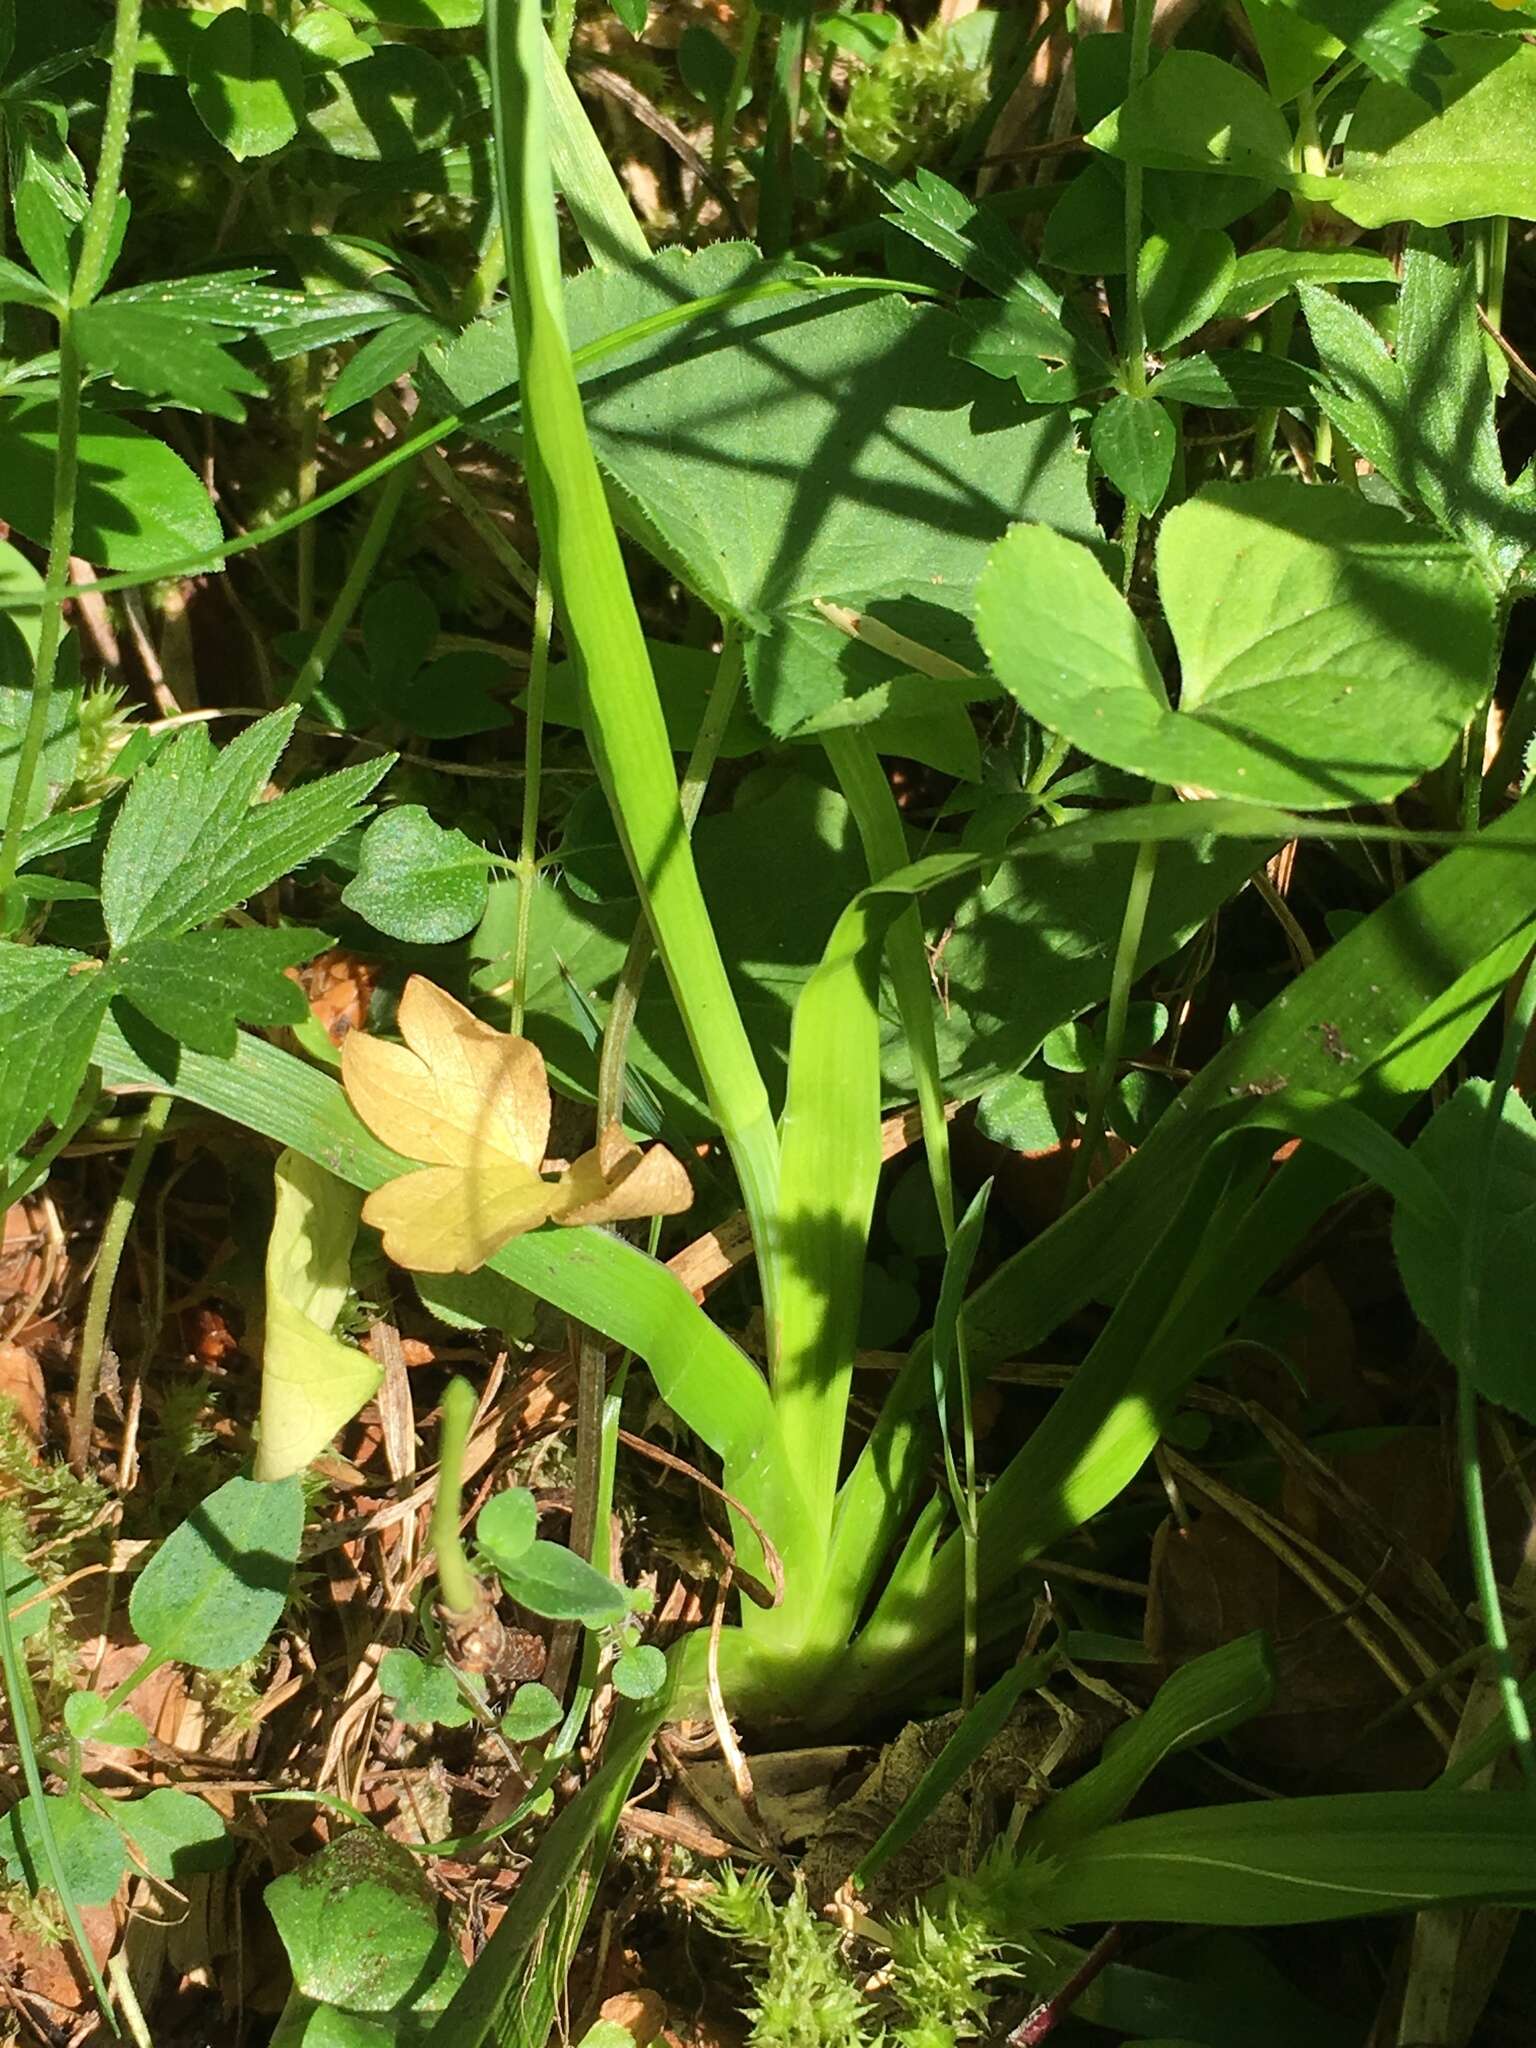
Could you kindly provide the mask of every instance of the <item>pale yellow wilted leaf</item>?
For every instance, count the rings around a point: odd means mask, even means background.
[[[334,1327],[350,1286],[350,1256],[359,1218],[360,1195],[302,1155],[286,1149],[275,1162],[275,1216],[266,1257],[265,1321],[259,1436],[253,1477],[263,1481],[277,1480],[303,1470],[377,1391],[382,1369],[367,1355],[333,1335]]]
[[[355,1110],[378,1138],[424,1167],[388,1183],[368,1196],[361,1215],[383,1234],[385,1250],[397,1263],[422,1272],[474,1271],[511,1238],[552,1220],[575,1225],[678,1212],[692,1201],[692,1188],[680,1163],[660,1145],[641,1153],[615,1124],[555,1182],[541,1174],[552,1105],[542,1056],[529,1041],[498,1031],[421,977],[412,976],[401,999],[399,1018],[403,1047],[353,1031],[342,1052],[343,1083]]]

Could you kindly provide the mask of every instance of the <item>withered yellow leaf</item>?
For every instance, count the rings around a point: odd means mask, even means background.
[[[683,1168],[663,1146],[639,1151],[615,1124],[555,1182],[542,1177],[552,1101],[542,1056],[531,1042],[494,1029],[423,977],[411,977],[398,1012],[404,1046],[353,1031],[343,1044],[342,1067],[345,1089],[360,1117],[384,1143],[424,1165],[376,1189],[363,1205],[363,1218],[382,1232],[386,1254],[403,1266],[423,1272],[473,1271],[509,1240],[550,1220],[579,1225],[674,1212],[689,1205],[693,1193]]]

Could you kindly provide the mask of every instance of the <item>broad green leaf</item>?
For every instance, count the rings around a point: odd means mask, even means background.
[[[1157,398],[1216,409],[1250,410],[1271,407],[1307,408],[1315,403],[1316,371],[1272,353],[1227,349],[1199,353],[1172,361],[1157,377],[1151,389]]]
[[[1243,0],[1243,7],[1263,64],[1271,96],[1282,105],[1314,85],[1342,50],[1343,45],[1325,29],[1306,19],[1288,0]]]
[[[1100,1761],[1030,1818],[1023,1839],[1031,1850],[1050,1855],[1119,1818],[1149,1776],[1169,1757],[1199,1743],[1211,1741],[1271,1705],[1275,1689],[1274,1661],[1266,1636],[1253,1632],[1197,1658],[1165,1680],[1143,1714],[1115,1731],[1106,1742]]]
[[[509,1596],[535,1614],[553,1620],[576,1621],[594,1629],[621,1620],[630,1609],[626,1592],[567,1546],[537,1539],[520,1555],[497,1562],[497,1571]]]
[[[361,1206],[356,1190],[290,1149],[283,1150],[274,1166],[275,1206],[265,1265],[265,1324],[258,1447],[253,1476],[259,1481],[278,1481],[303,1471],[378,1390],[383,1371],[377,1362],[333,1333],[351,1287],[350,1258]]]
[[[462,29],[476,25],[483,16],[484,0],[330,0],[342,14],[353,21],[374,22],[409,28]]]
[[[1084,393],[1102,388],[1113,381],[1116,373],[1102,341],[1084,330],[1084,322],[1068,320],[1024,296],[1002,302],[966,301],[956,310],[960,327],[951,344],[951,354],[992,376],[1015,379],[1024,397],[1037,404],[1065,403]]]
[[[842,635],[817,608],[823,601],[871,616],[925,645],[963,621],[987,547],[1012,517],[1033,516],[1083,536],[1093,531],[1081,460],[1062,416],[1031,416],[1022,400],[953,365],[949,351],[958,331],[952,316],[887,297],[857,300],[819,297],[813,305],[774,299],[722,308],[700,324],[639,340],[588,369],[585,412],[598,462],[618,488],[616,515],[708,604],[751,629],[748,675],[757,714],[780,736],[808,728],[849,699],[877,694],[901,670],[898,662]],[[701,297],[774,277],[744,245],[720,244],[694,255],[671,251],[623,278],[587,273],[567,289],[567,315],[576,344],[674,308],[680,298]],[[516,368],[509,321],[503,316],[474,326],[438,363],[440,377],[460,412],[505,387]],[[737,421],[728,464],[717,455],[720,420]]]
[[[102,877],[102,908],[114,949],[152,937],[174,937],[241,903],[319,852],[360,820],[366,796],[388,766],[387,759],[357,764],[263,802],[261,796],[298,717],[296,708],[271,714],[217,752],[203,727],[194,727],[160,750],[133,780],[109,836]]]
[[[1322,286],[1363,283],[1392,285],[1396,280],[1396,270],[1390,258],[1379,252],[1359,248],[1348,250],[1294,250],[1270,248],[1247,251],[1237,257],[1235,268],[1216,312],[1220,318],[1244,318],[1263,310],[1304,283]]]
[[[465,1725],[473,1718],[472,1709],[463,1696],[456,1674],[445,1665],[429,1663],[403,1648],[390,1649],[379,1662],[378,1675],[380,1689],[392,1703],[398,1719],[417,1727],[457,1727]]]
[[[1159,353],[1169,349],[1212,319],[1227,293],[1236,272],[1237,257],[1230,237],[1218,229],[1194,229],[1170,234],[1153,231],[1144,238],[1138,263],[1138,280],[1148,348]]]
[[[266,1484],[236,1477],[213,1492],[163,1542],[135,1582],[129,1604],[130,1620],[142,1643],[162,1657],[207,1670],[229,1669],[259,1654],[281,1613],[301,1538],[304,1512],[302,1488],[297,1477]]]
[[[300,1023],[309,1011],[301,989],[282,971],[312,958],[329,943],[325,932],[301,927],[243,928],[137,940],[114,956],[111,972],[116,989],[169,1038],[209,1054],[228,1056],[235,1048],[237,1023],[266,1026]]]
[[[110,1820],[85,1805],[80,1797],[49,1796],[45,1805],[65,1876],[76,1904],[83,1906],[103,1906],[110,1902],[129,1864],[122,1839]],[[35,1803],[29,1794],[0,1818],[0,1857],[12,1882],[25,1885],[34,1895],[48,1882],[46,1858],[37,1824]]]
[[[1422,101],[1437,105],[1446,67],[1442,43],[1425,34],[1423,25],[1433,9],[1423,0],[1379,0],[1364,9],[1351,0],[1283,0],[1288,10],[1316,31],[1331,32],[1328,39],[1348,49],[1376,78],[1414,89]]]
[[[626,1651],[618,1657],[610,1668],[609,1677],[615,1689],[622,1697],[633,1700],[649,1699],[659,1693],[666,1681],[666,1661],[662,1652],[652,1645],[642,1644]]]
[[[267,1885],[264,1898],[292,1967],[294,1987],[301,1996],[352,2013],[380,2015],[437,2012],[464,1976],[464,1964],[440,1922],[436,1899],[422,1866],[408,1851],[372,1827],[357,1827],[340,1834],[296,1871]]]
[[[333,418],[359,403],[367,401],[414,369],[424,346],[432,340],[447,340],[449,332],[442,322],[426,314],[412,313],[392,322],[370,337],[347,363],[326,393],[325,417]]]
[[[35,824],[50,813],[75,779],[80,741],[80,692],[73,688],[58,688],[49,700],[43,749],[36,767],[24,823]],[[14,672],[26,681],[0,683],[0,806],[9,807],[31,704],[30,651],[27,645],[38,615],[29,610],[16,615],[21,629],[1,634],[0,643],[14,654]],[[19,588],[30,598],[34,588],[30,577],[17,570],[3,579],[12,589]]]
[[[342,158],[373,162],[410,160],[445,142],[457,109],[457,99],[449,73],[427,52],[400,42],[380,44],[366,60],[317,74],[309,81],[306,132],[312,139]]]
[[[1042,528],[1016,528],[996,550],[979,597],[978,620],[997,674],[1031,714],[1096,756],[1151,780],[1312,809],[1387,799],[1444,758],[1485,690],[1492,621],[1491,598],[1464,551],[1418,533],[1393,513],[1342,489],[1267,483],[1212,487],[1169,514],[1158,539],[1159,584],[1183,672],[1178,710],[1171,708],[1161,676],[1130,611],[1088,552]]]
[[[559,1702],[548,1688],[536,1682],[519,1685],[501,1722],[501,1731],[509,1741],[518,1742],[536,1741],[557,1726],[563,1718],[563,1711]]]
[[[14,733],[23,725],[30,694],[33,662],[39,635],[44,584],[42,574],[19,548],[9,541],[0,544],[0,600],[13,607],[0,616],[0,722]],[[3,787],[6,803],[14,780],[13,740],[0,742],[11,765]],[[42,781],[63,783],[71,777],[45,773]],[[72,692],[55,692],[73,707]],[[55,724],[51,701],[49,727]]]
[[[1405,86],[1375,82],[1365,91],[1350,124],[1341,176],[1310,181],[1307,189],[1365,228],[1406,220],[1433,226],[1503,214],[1520,219],[1536,218],[1536,48],[1522,40],[1461,35],[1440,38],[1434,48],[1450,62],[1449,75],[1436,81],[1444,97],[1441,111],[1433,112]]]
[[[271,18],[241,8],[221,13],[191,44],[185,73],[192,102],[207,129],[239,161],[266,156],[282,148],[296,136],[303,105],[303,71],[298,48]]]
[[[223,1868],[232,1861],[235,1845],[220,1814],[207,1801],[175,1788],[162,1787],[137,1800],[116,1805],[112,1814],[153,1875],[176,1884],[191,1876]]]
[[[343,891],[342,901],[377,929],[409,944],[439,944],[461,938],[475,927],[485,913],[489,855],[459,830],[440,827],[423,807],[409,804],[385,812],[370,823],[362,838],[356,876]]]
[[[1049,1912],[1059,1922],[1145,1920],[1215,1925],[1289,1925],[1492,1900],[1515,1905],[1536,1898],[1529,1846],[1529,1802],[1519,1793],[1409,1791],[1293,1798],[1150,1816],[1109,1827],[1064,1850],[1048,1883]]]
[[[155,570],[161,563],[217,548],[222,530],[204,488],[186,464],[164,444],[122,419],[83,406],[74,550],[97,566],[128,572]],[[49,400],[28,398],[0,402],[0,515],[38,544],[46,545],[52,512],[52,479],[57,456],[57,411]]]
[[[69,1695],[64,1704],[64,1723],[70,1734],[79,1742],[91,1742],[114,1747],[137,1748],[148,1740],[147,1728],[137,1714],[126,1708],[109,1710],[105,1696],[94,1692],[78,1692]]]
[[[1120,393],[1111,398],[1095,415],[1090,437],[1091,450],[1102,472],[1132,508],[1146,518],[1156,513],[1168,486],[1179,439],[1172,420],[1156,398]]]
[[[1233,63],[1207,54],[1177,50],[1170,51],[1123,103],[1089,132],[1087,142],[1107,155],[1155,169],[1236,174],[1266,189],[1290,183],[1291,132],[1288,123],[1262,86]]]
[[[514,1487],[501,1490],[481,1510],[476,1523],[476,1540],[496,1567],[514,1564],[524,1556],[536,1538],[538,1521],[537,1505],[533,1494],[526,1488]]]
[[[752,99],[751,85],[744,81],[740,98],[735,107],[727,107],[735,72],[735,55],[724,40],[707,27],[695,22],[686,28],[678,45],[677,58],[679,72],[688,90],[708,108],[714,121],[727,121]]]
[[[120,385],[154,400],[170,401],[191,410],[238,422],[246,417],[243,398],[264,391],[261,380],[216,339],[190,323],[186,307],[178,302],[175,285],[168,285],[160,303],[138,299],[122,303],[114,294],[78,311],[74,321],[83,357],[91,368],[106,372]]]
[[[109,977],[89,957],[59,948],[0,942],[0,1159],[10,1159],[44,1122],[63,1123],[84,1079],[97,1031],[111,993]]]
[[[1439,1228],[1400,1204],[1394,1212],[1393,1245],[1412,1309],[1446,1354],[1471,1379],[1481,1394],[1528,1419],[1536,1418],[1536,1358],[1531,1347],[1527,1260],[1536,1216],[1536,1117],[1513,1090],[1505,1098],[1490,1157],[1488,1146],[1488,1083],[1470,1080],[1437,1111],[1412,1149],[1414,1158],[1430,1172],[1447,1197],[1453,1224]],[[1490,1167],[1478,1268],[1468,1274],[1466,1233],[1470,1188]],[[1470,1284],[1475,1305],[1469,1329],[1462,1292]]]

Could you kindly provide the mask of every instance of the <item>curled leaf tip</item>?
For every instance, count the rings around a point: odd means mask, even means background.
[[[662,1145],[640,1150],[615,1123],[554,1181],[542,1175],[551,1121],[551,1097],[542,1055],[530,1041],[496,1029],[421,976],[412,976],[400,1000],[401,1046],[355,1031],[342,1044],[342,1079],[353,1108],[378,1139],[421,1166],[376,1188],[363,1205],[363,1219],[381,1231],[387,1256],[407,1268],[426,1272],[473,1271],[512,1238],[552,1220],[571,1225],[606,1223],[681,1211],[692,1202],[692,1187],[680,1162]]]

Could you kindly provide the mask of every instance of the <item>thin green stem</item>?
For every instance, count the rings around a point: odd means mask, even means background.
[[[81,410],[81,366],[69,310],[60,314],[56,456],[54,465],[52,516],[29,712],[17,763],[0,849],[0,917],[6,917],[8,900],[19,865],[22,845],[46,738],[63,628],[63,605],[70,590],[69,565],[72,549],[78,476],[78,453]]]
[[[654,934],[643,916],[636,925],[612,998],[603,1037],[597,1081],[597,1123],[599,1130],[623,1119],[628,1043],[646,975],[655,950]],[[691,835],[738,696],[743,666],[742,632],[734,622],[722,621],[722,645],[704,714],[677,791],[686,833]]]
[[[513,1033],[521,1033],[526,1009],[528,963],[534,896],[539,884],[537,869],[537,840],[541,799],[543,743],[550,647],[553,622],[553,590],[547,575],[537,580],[528,689],[525,698],[525,764],[518,870],[518,898],[511,981],[510,1026]]]
[[[464,1461],[477,1404],[475,1389],[463,1376],[455,1376],[444,1391],[441,1404],[439,1439],[439,1467],[430,1525],[430,1538],[435,1555],[441,1605],[448,1615],[476,1615],[483,1605],[483,1590],[471,1571],[460,1533],[461,1490]]]
[[[1124,1042],[1130,994],[1134,984],[1150,898],[1158,867],[1159,843],[1150,840],[1138,846],[1117,944],[1106,1016],[1103,1055],[1093,1072],[1082,1134],[1073,1161],[1063,1208],[1073,1207],[1086,1190],[1090,1174],[1104,1136],[1108,1100]]]
[[[93,1418],[112,1294],[127,1236],[153,1155],[162,1137],[175,1098],[168,1093],[155,1096],[146,1109],[143,1124],[106,1222],[92,1276],[80,1341],[69,1442],[69,1462],[75,1473],[84,1475],[88,1461]]]
[[[286,693],[285,704],[305,704],[323,679],[362,601],[389,536],[410,480],[410,472],[400,467],[389,476],[371,512],[362,537],[341,588],[310,651]]]
[[[755,0],[746,0],[739,37],[722,117],[717,123],[711,141],[710,161],[712,170],[717,174],[723,171],[734,141],[736,124],[761,25],[761,14]]]
[[[0,1546],[0,1668],[3,1672],[5,1694],[11,1710],[12,1728],[50,1880],[59,1899],[71,1937],[105,2019],[114,2036],[120,2036],[107,1991],[86,1934],[52,1826],[27,1707],[30,1685],[11,1623],[9,1590],[4,1552]]]
[[[1143,206],[1143,169],[1138,161],[1126,165],[1124,233],[1126,273],[1125,278],[1125,312],[1122,354],[1128,391],[1136,397],[1145,393],[1147,387],[1145,322],[1139,287],[1139,269]],[[1130,59],[1127,92],[1128,98],[1146,78],[1150,65],[1150,46],[1155,0],[1131,0]]]
[[[118,204],[132,102],[142,0],[117,0],[107,99],[94,183],[71,293],[71,305],[75,310],[90,304],[105,283],[109,248]]]
[[[103,1700],[103,1717],[122,1707],[143,1682],[170,1660],[160,1652],[151,1650],[147,1652],[117,1686]]]
[[[1477,1391],[1469,1374],[1463,1369],[1458,1376],[1458,1453],[1468,1537],[1478,1601],[1489,1651],[1492,1655],[1506,1724],[1528,1787],[1536,1793],[1536,1753],[1530,1717],[1513,1660],[1492,1553],[1479,1453]]]

